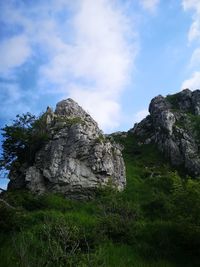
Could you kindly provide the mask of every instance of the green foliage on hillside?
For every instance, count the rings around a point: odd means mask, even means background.
[[[193,180],[188,177],[182,179],[168,164],[153,145],[138,145],[138,141],[132,134],[128,134],[127,138],[115,137],[116,141],[124,145],[124,156],[127,172],[127,187],[124,192],[120,193],[109,187],[98,191],[96,199],[86,202],[67,200],[58,195],[51,195],[35,196],[28,192],[24,191],[8,192],[3,195],[3,199],[13,207],[11,208],[0,201],[0,267],[7,267],[21,266],[25,267],[46,266],[50,267],[71,266],[138,267],[154,267],[199,266],[200,244],[200,184],[198,180]]]

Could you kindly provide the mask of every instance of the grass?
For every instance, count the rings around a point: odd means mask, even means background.
[[[130,266],[133,267],[172,267],[176,265],[174,265],[168,262],[164,261],[161,260],[157,261],[152,260],[152,261],[142,259],[138,254],[138,252],[134,250],[131,246],[129,246],[122,244],[118,244],[108,243],[98,248],[96,252],[97,257],[101,258],[99,259],[104,259],[102,263],[103,264],[105,264],[102,266],[117,267],[115,266],[122,267]],[[96,265],[99,266],[101,265]]]
[[[200,244],[200,182],[189,179],[184,180],[175,172],[171,168],[154,146],[150,145],[138,145],[138,141],[131,133],[126,137],[114,137],[119,142],[125,147],[123,152],[126,165],[127,181],[127,188],[120,193],[109,187],[99,191],[96,198],[88,202],[80,202],[65,199],[60,195],[51,195],[35,196],[25,191],[8,192],[2,197],[9,203],[17,209],[10,209],[0,205],[0,260],[0,267],[9,267],[20,266],[24,267],[47,266],[64,267],[71,266],[99,266],[110,267],[114,266],[147,267],[199,266]]]

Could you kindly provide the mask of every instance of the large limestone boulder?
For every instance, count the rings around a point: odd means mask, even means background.
[[[33,165],[28,167],[26,163],[18,169],[13,169],[10,174],[10,181],[9,188],[27,188],[33,192],[37,193],[52,192],[62,193],[68,197],[79,199],[92,197],[96,189],[104,186],[108,184],[115,187],[119,190],[123,190],[126,184],[125,171],[125,167],[121,152],[122,148],[117,144],[112,141],[102,133],[97,124],[76,102],[71,99],[61,101],[57,105],[54,113],[49,107],[45,115],[46,120],[47,130],[52,138],[37,152]]]
[[[156,144],[158,148],[170,161],[172,165],[183,169],[190,175],[195,177],[200,176],[200,126],[198,126],[200,111],[200,90],[192,91],[185,89],[179,93],[165,97],[160,95],[151,100],[149,108],[150,115],[146,117],[143,121],[138,124],[137,123],[133,129],[129,130],[140,138],[141,142],[145,144],[150,143]]]

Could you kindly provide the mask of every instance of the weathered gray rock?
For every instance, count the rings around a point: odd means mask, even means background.
[[[152,100],[149,107],[150,115],[146,117],[143,121],[136,125],[130,131],[138,136],[144,144],[152,143],[156,144],[158,148],[170,161],[173,166],[184,168],[189,175],[196,176],[200,176],[200,143],[198,130],[195,126],[195,121],[198,115],[200,115],[200,89],[193,92],[188,89],[186,89],[174,95],[170,95],[165,98],[159,95]]]
[[[90,115],[83,110],[76,102],[71,99],[61,101],[57,105],[54,113],[49,107],[45,115],[46,117],[47,130],[52,136],[45,146],[40,149],[35,156],[35,160],[32,166],[26,166],[20,170],[15,168],[11,171],[9,188],[17,188],[25,187],[32,191],[37,193],[52,192],[57,192],[62,193],[68,197],[79,199],[84,198],[90,198],[96,189],[105,185],[110,184],[119,190],[123,190],[126,184],[125,171],[125,167],[121,152],[121,147],[106,137],[98,127],[97,123],[92,119]]]

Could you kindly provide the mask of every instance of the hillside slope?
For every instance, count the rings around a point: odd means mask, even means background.
[[[177,108],[177,101],[170,103],[177,95],[161,100],[171,107],[166,111],[172,113],[176,120],[169,131],[161,124],[152,124],[164,117],[163,122],[169,122],[164,115],[166,112],[151,113],[148,117],[128,133],[114,134],[109,137],[111,141],[119,144],[124,147],[123,156],[126,168],[127,185],[124,191],[118,192],[111,184],[96,191],[96,197],[89,201],[80,201],[65,199],[63,195],[46,193],[42,195],[33,194],[29,191],[19,190],[10,190],[0,195],[0,267],[32,267],[39,266],[58,267],[77,266],[84,267],[88,266],[121,267],[195,267],[199,266],[200,256],[200,181],[187,175],[190,171],[185,163],[186,158],[183,150],[181,156],[183,160],[181,164],[175,164],[172,160],[172,154],[168,154],[165,145],[160,147],[160,137],[165,138],[179,144],[178,149],[182,148],[184,138],[190,135],[194,142],[198,145],[198,128],[196,122],[200,115]],[[176,130],[187,128],[186,135],[176,135]],[[187,123],[181,120],[182,116],[186,118],[196,118]],[[194,122],[195,131],[191,131]],[[172,109],[172,103],[176,105]],[[183,94],[189,92],[184,90]],[[190,172],[196,177],[194,172]]]
[[[137,137],[130,133],[125,137],[115,136],[118,142],[124,145],[124,156],[127,172],[127,186],[124,192],[118,192],[108,187],[98,193],[95,199],[88,202],[79,202],[65,199],[61,196],[46,194],[42,196],[33,195],[29,192],[19,191],[10,191],[0,197],[15,208],[7,207],[0,201],[0,238],[1,246],[0,253],[0,267],[29,266],[94,266],[123,267],[127,266],[134,267],[142,266],[146,267],[199,266],[200,244],[200,185],[198,181],[188,178],[183,180],[166,162],[155,146],[150,144],[138,145]]]

